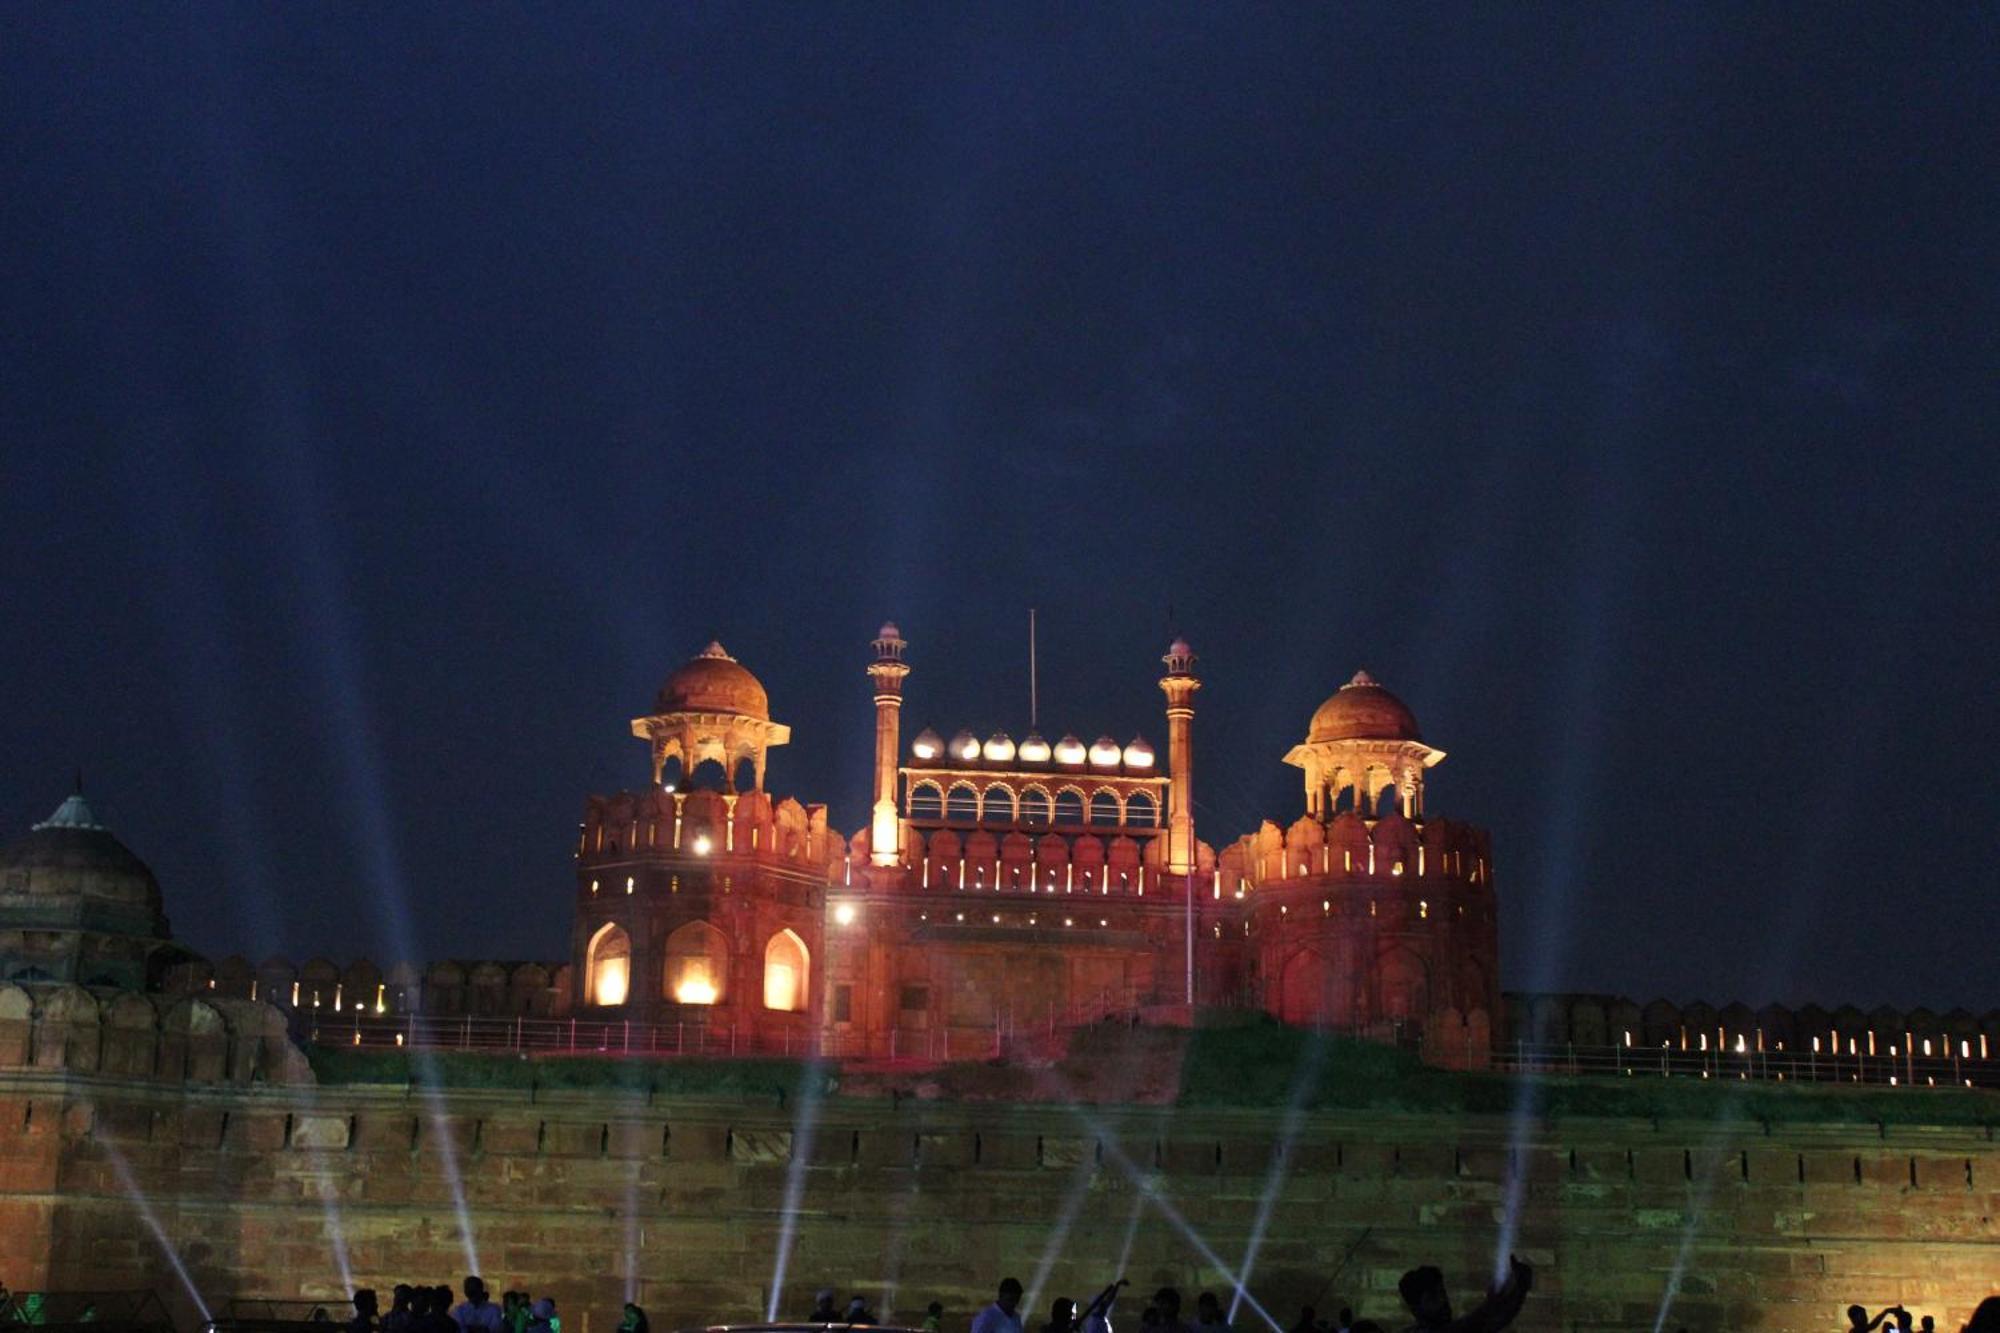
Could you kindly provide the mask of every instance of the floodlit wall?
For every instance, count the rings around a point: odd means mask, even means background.
[[[865,1293],[890,1316],[913,1321],[937,1298],[958,1330],[1006,1273],[1028,1280],[1050,1265],[1038,1298],[1087,1294],[1110,1277],[1144,1188],[1157,1187],[1221,1258],[1240,1260],[1260,1212],[1281,1114],[1128,1108],[1084,1115],[1065,1106],[823,1100],[809,1133],[805,1097],[677,1098],[618,1092],[450,1091],[434,1106],[404,1089],[146,1081],[33,1069],[0,1074],[0,1269],[15,1287],[176,1286],[130,1200],[120,1161],[204,1296],[336,1296],[335,1225],[359,1284],[459,1280],[467,1261],[446,1160],[455,1163],[487,1284],[554,1294],[575,1333],[610,1333],[630,1293],[666,1328],[764,1314],[790,1179],[800,1172],[799,1225],[779,1308],[800,1316],[818,1285]],[[1849,1301],[1902,1301],[1953,1329],[2000,1278],[2000,1155],[1987,1128],[1810,1125],[1728,1134],[1707,1123],[1575,1119],[1535,1129],[1514,1155],[1505,1118],[1368,1112],[1308,1116],[1270,1210],[1252,1289],[1287,1326],[1302,1303],[1393,1316],[1395,1277],[1412,1262],[1439,1262],[1463,1293],[1488,1269],[1510,1171],[1528,1179],[1518,1248],[1542,1274],[1529,1328],[1648,1329],[1685,1243],[1689,1263],[1669,1328],[1826,1330]],[[1225,1286],[1220,1270],[1154,1208],[1141,1213],[1126,1271],[1141,1291],[1171,1281],[1188,1293]]]

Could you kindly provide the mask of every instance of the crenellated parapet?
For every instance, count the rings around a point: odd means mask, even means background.
[[[680,791],[655,788],[588,797],[575,854],[583,871],[650,861],[731,859],[756,862],[815,875],[847,854],[846,840],[829,833],[824,805],[804,805],[789,796],[775,801],[761,789],[733,794],[706,790]]]
[[[1942,1014],[1923,1007],[1906,1010],[1884,1005],[1866,1012],[1852,1005],[1829,1009],[1818,1004],[1750,1006],[1738,1001],[1718,1008],[1700,1000],[1680,1005],[1660,998],[1643,1004],[1625,997],[1598,994],[1509,992],[1504,998],[1504,1021],[1499,1039],[1508,1047],[1573,1047],[1586,1051],[1616,1049],[1637,1053],[1656,1052],[1812,1056],[1855,1060],[1857,1077],[1863,1061],[1989,1061],[2000,1058],[2000,1009],[1979,1015],[1959,1008]]]
[[[1168,841],[1162,836],[1136,837],[1112,821],[1100,828],[1074,827],[1062,830],[1000,826],[934,827],[907,826],[903,833],[901,873],[890,885],[912,891],[963,890],[1029,895],[1078,894],[1115,897],[1182,896],[1187,878],[1167,872]],[[853,884],[868,860],[861,834],[850,840],[848,856],[830,872],[837,883]],[[1215,862],[1213,848],[1199,845],[1197,879],[1212,872]]]
[[[447,959],[419,967],[403,962],[384,969],[366,957],[340,965],[319,956],[297,963],[278,955],[255,962],[234,954],[217,962],[196,958],[181,962],[163,977],[162,993],[263,1003],[289,1016],[374,1019],[410,1016],[543,1017],[564,1013],[569,966],[562,962]]]
[[[0,983],[0,1069],[89,1074],[166,1083],[292,1084],[312,1081],[310,1069],[289,1035],[287,1015],[272,1005],[232,998],[169,994],[67,984],[66,983]]]
[[[1416,881],[1439,885],[1491,885],[1491,836],[1482,828],[1437,816],[1411,820],[1396,812],[1370,819],[1345,810],[1325,822],[1305,815],[1283,829],[1270,820],[1223,849],[1216,862],[1224,894],[1246,893],[1261,887],[1278,887],[1292,880],[1337,878],[1363,882]]]

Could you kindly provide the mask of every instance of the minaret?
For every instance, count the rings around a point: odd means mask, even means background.
[[[899,732],[902,681],[911,668],[901,660],[906,645],[894,622],[884,623],[874,644],[875,659],[867,669],[874,684],[874,700],[876,712],[874,796],[870,829],[871,864],[883,867],[895,866],[901,859],[900,821],[898,814]]]
[[[1158,682],[1166,696],[1168,728],[1168,768],[1170,783],[1168,792],[1166,869],[1169,874],[1184,875],[1195,870],[1196,844],[1191,795],[1192,773],[1191,724],[1194,713],[1191,699],[1201,683],[1192,671],[1196,657],[1186,640],[1177,636],[1162,659],[1168,673]]]

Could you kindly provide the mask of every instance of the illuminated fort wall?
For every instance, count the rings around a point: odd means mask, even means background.
[[[1051,1266],[1041,1297],[1087,1294],[1111,1275],[1143,1187],[1157,1188],[1220,1256],[1237,1263],[1261,1212],[1280,1114],[1129,1107],[1081,1114],[1061,1105],[826,1099],[808,1136],[798,1098],[706,1099],[603,1092],[451,1091],[433,1108],[401,1087],[311,1087],[278,1045],[212,1030],[76,1072],[51,1058],[0,1074],[0,1270],[16,1288],[176,1287],[127,1195],[120,1160],[211,1307],[237,1296],[336,1296],[331,1227],[335,1216],[358,1284],[457,1280],[467,1264],[441,1143],[450,1141],[488,1285],[554,1294],[576,1333],[609,1333],[630,1293],[665,1327],[763,1315],[791,1173],[802,1171],[798,1232],[780,1307],[801,1314],[819,1284],[864,1293],[906,1321],[938,1298],[959,1329],[1003,1273],[1032,1279],[1045,1254]],[[1825,1330],[1846,1303],[1900,1300],[1954,1328],[2000,1274],[2000,1156],[1987,1129],[1801,1124],[1729,1137],[1707,1122],[1576,1119],[1535,1127],[1515,1158],[1504,1117],[1376,1113],[1307,1116],[1271,1208],[1252,1287],[1287,1326],[1303,1302],[1393,1316],[1397,1273],[1417,1260],[1440,1262],[1464,1290],[1488,1268],[1511,1169],[1529,1179],[1518,1248],[1541,1272],[1533,1328],[1648,1329],[1687,1237],[1689,1264],[1670,1326],[1698,1330]],[[1139,1288],[1224,1289],[1224,1277],[1155,1209],[1141,1218],[1126,1269]]]

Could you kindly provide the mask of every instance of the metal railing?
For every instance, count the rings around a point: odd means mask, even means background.
[[[1495,1049],[1492,1067],[1504,1072],[1586,1076],[1663,1077],[1865,1085],[1913,1088],[2000,1088],[2000,1061],[1952,1054],[1921,1055],[1906,1050],[1894,1055],[1840,1054],[1811,1051],[1798,1052],[1630,1046],[1578,1046],[1571,1044],[1518,1042]]]
[[[1139,995],[1108,989],[1063,1011],[1048,1010],[1026,1018],[998,1008],[987,1023],[941,1022],[935,1012],[905,1013],[905,1022],[881,1034],[861,1034],[838,1024],[822,1029],[801,1022],[757,1029],[726,1021],[639,1022],[620,1019],[441,1016],[357,1016],[327,1020],[308,1015],[299,1034],[304,1041],[333,1048],[656,1058],[819,1058],[913,1064],[1058,1054],[1072,1032],[1094,1023],[1147,1014]],[[1879,1055],[1658,1047],[1517,1042],[1496,1047],[1485,1060],[1471,1049],[1424,1050],[1415,1024],[1378,1024],[1356,1029],[1321,1029],[1416,1051],[1434,1063],[1507,1072],[1573,1076],[1666,1077],[1909,1087],[2000,1087],[2000,1061],[1956,1053]]]
[[[919,1063],[992,1058],[1040,1039],[1054,1040],[1075,1028],[1139,1010],[1137,998],[1131,991],[1104,990],[1066,1009],[1020,1018],[1004,1008],[995,1011],[990,1023],[945,1023],[933,1012],[906,1011],[904,1022],[871,1039],[839,1024],[823,1029],[800,1022],[752,1028],[728,1019],[649,1023],[620,1019],[353,1014],[342,1018],[313,1010],[299,1016],[297,1035],[308,1043],[330,1048],[663,1058],[824,1058]]]

